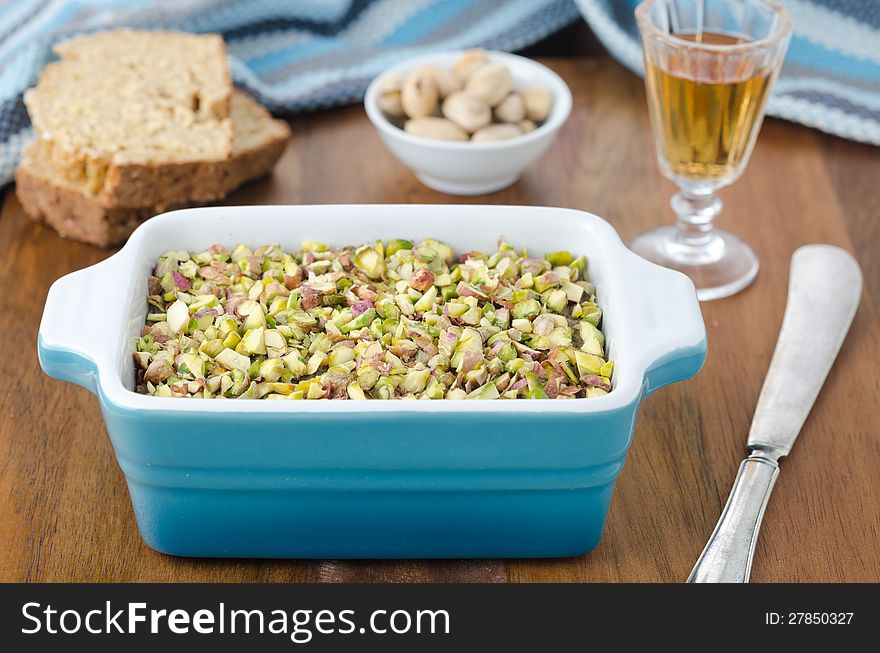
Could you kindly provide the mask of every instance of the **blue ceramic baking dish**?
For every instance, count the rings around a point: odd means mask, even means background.
[[[649,392],[697,373],[706,357],[706,335],[693,285],[685,276],[651,265],[628,251],[606,221],[581,211],[532,207],[413,205],[203,207],[171,212],[145,222],[120,252],[99,264],[63,277],[50,288],[39,333],[39,357],[46,374],[84,386],[98,397],[120,467],[125,474],[140,533],[153,549],[180,556],[341,558],[570,556],[588,551],[599,541],[615,482],[632,439],[639,403]],[[390,238],[440,238],[461,251],[492,248],[499,235],[537,255],[562,248],[585,254],[603,310],[608,353],[617,362],[610,394],[590,399],[527,401],[274,401],[160,398],[136,394],[131,350],[145,319],[146,279],[157,256],[169,250],[201,250],[215,243],[281,244],[296,249],[305,238],[341,245]]]

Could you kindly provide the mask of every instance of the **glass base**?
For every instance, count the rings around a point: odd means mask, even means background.
[[[696,286],[698,299],[704,301],[718,299],[732,295],[747,287],[756,277],[759,267],[757,256],[747,244],[736,236],[722,230],[713,229],[707,241],[698,243],[685,242],[678,227],[674,225],[668,225],[644,232],[629,242],[628,247],[638,255],[656,264],[679,271],[689,276]]]

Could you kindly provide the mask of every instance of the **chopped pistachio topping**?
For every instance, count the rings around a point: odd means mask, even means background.
[[[613,363],[606,357],[601,310],[595,302],[595,287],[586,278],[587,260],[565,251],[550,252],[545,258],[531,257],[500,240],[494,253],[471,251],[458,255],[447,245],[431,238],[417,242],[397,239],[335,249],[321,242],[305,241],[299,251],[289,252],[276,245],[227,248],[217,245],[201,253],[169,252],[160,258],[148,280],[147,317],[135,350],[136,386],[139,393],[168,397],[291,399],[499,399],[590,398],[610,392]]]

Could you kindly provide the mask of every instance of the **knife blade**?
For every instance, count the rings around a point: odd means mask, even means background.
[[[779,471],[779,459],[789,454],[823,385],[849,329],[861,296],[862,275],[857,263],[845,250],[829,245],[809,245],[798,249],[792,257],[787,304],[777,343],[756,408],[747,443],[750,454],[741,464],[732,490],[718,523],[689,577],[687,582],[747,582],[763,514]]]

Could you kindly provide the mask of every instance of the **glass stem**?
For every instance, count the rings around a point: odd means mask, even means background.
[[[677,228],[675,238],[680,245],[696,248],[706,248],[716,237],[713,221],[720,214],[722,207],[722,201],[713,193],[694,193],[681,190],[672,197],[670,204],[677,216]]]

